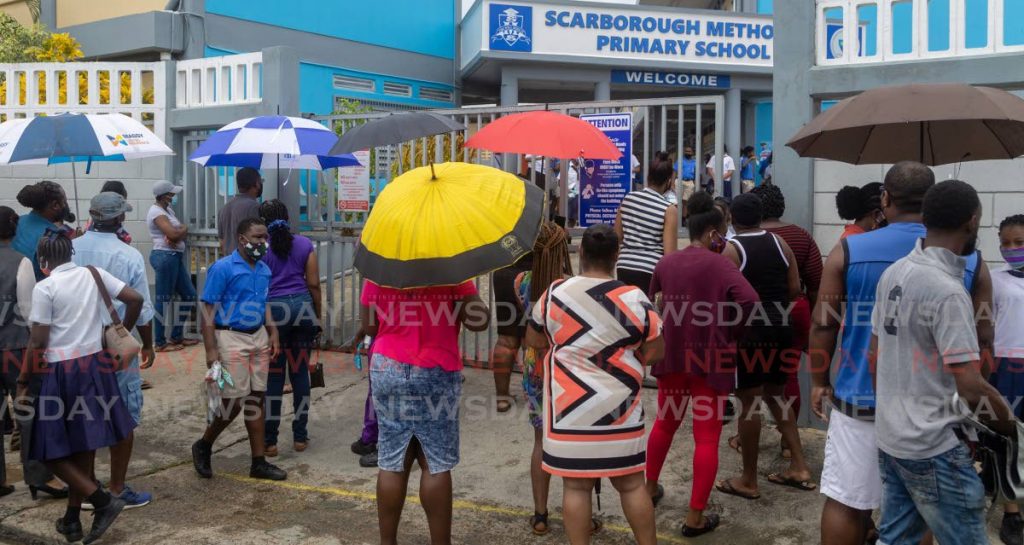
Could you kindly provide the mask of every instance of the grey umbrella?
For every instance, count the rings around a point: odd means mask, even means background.
[[[346,131],[330,151],[329,155],[343,154],[385,145],[395,144],[425,137],[456,131],[465,130],[465,126],[445,116],[428,112],[411,112],[394,114],[362,124]]]
[[[801,156],[835,160],[853,164],[887,164],[905,160],[915,160],[932,166],[960,162],[999,159],[1012,159],[1024,154],[1024,100],[1003,90],[962,84],[920,84],[876,88],[846,99],[811,120],[787,144]]]

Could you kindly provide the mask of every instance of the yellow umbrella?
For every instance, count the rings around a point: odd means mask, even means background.
[[[531,250],[540,229],[544,192],[514,175],[490,167],[454,162],[413,169],[388,183],[377,199],[363,232],[355,257],[355,267],[368,279],[383,286],[398,288],[453,285],[514,263]]]

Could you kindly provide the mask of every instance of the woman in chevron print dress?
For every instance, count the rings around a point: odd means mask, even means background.
[[[609,225],[595,225],[583,234],[580,257],[581,275],[553,284],[534,305],[526,345],[546,353],[543,364],[543,470],[564,478],[563,508],[566,532],[572,545],[590,544],[592,491],[599,478],[610,478],[621,499],[623,509],[639,545],[655,545],[656,539],[653,504],[645,488],[645,431],[641,392],[645,366],[663,358],[660,318],[643,291],[613,279],[620,242]]]

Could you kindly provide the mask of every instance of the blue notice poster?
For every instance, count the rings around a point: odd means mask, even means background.
[[[601,223],[614,224],[618,209],[626,194],[631,190],[632,124],[632,114],[627,112],[611,114],[586,114],[579,117],[603,131],[618,148],[622,154],[619,160],[601,160],[581,159],[579,212],[580,226],[585,227]]]

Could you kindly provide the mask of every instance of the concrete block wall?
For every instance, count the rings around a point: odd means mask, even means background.
[[[992,266],[1000,266],[1004,264],[999,252],[998,225],[1007,216],[1024,212],[1024,159],[1009,161],[981,161],[935,167],[936,180],[940,181],[956,177],[970,183],[978,190],[983,212],[979,237],[979,247],[985,260]],[[849,165],[832,161],[816,160],[814,165],[813,188],[814,236],[824,255],[830,252],[836,245],[846,222],[839,218],[835,206],[835,194],[845,185],[860,186],[873,181],[882,181],[890,165]]]
[[[80,224],[84,225],[89,219],[88,212],[90,199],[99,192],[106,180],[121,180],[128,190],[128,199],[134,210],[126,216],[126,228],[133,238],[133,246],[142,252],[147,264],[148,278],[153,284],[154,276],[148,262],[152,244],[145,218],[149,208],[154,202],[152,187],[154,182],[164,179],[169,161],[175,161],[175,157],[145,159],[128,162],[94,162],[90,174],[85,174],[85,164],[80,163],[75,165],[77,176],[79,215]],[[74,187],[70,163],[48,166],[0,166],[0,205],[9,206],[21,214],[30,212],[16,201],[16,196],[22,187],[43,180],[49,180],[59,183],[65,190],[71,209],[75,212]]]

